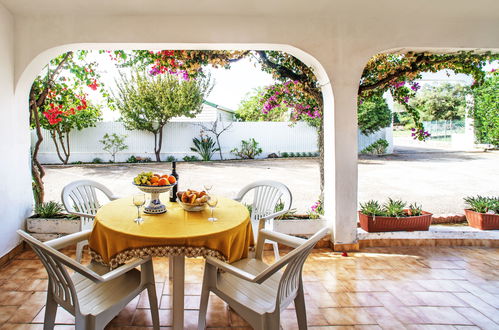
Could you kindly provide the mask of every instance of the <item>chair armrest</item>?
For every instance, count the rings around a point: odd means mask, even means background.
[[[82,217],[91,218],[95,218],[95,215],[85,213],[75,212],[68,212],[69,214],[78,216]]]
[[[266,239],[274,241],[285,245],[290,247],[295,248],[301,245],[307,241],[304,239],[288,235],[277,232],[261,229],[259,232],[259,238],[261,235],[262,239]]]
[[[267,221],[275,218],[282,215],[286,214],[289,210],[288,208],[288,210],[284,210],[277,212],[271,214],[264,217],[260,218],[260,221],[265,220],[263,221]]]
[[[151,257],[146,257],[148,258],[140,258],[133,261],[129,263],[123,265],[107,273],[100,276],[101,277],[100,282],[104,282],[112,280],[118,277],[119,277],[132,269],[133,269],[147,262],[151,262]]]
[[[83,241],[88,240],[89,237],[91,232],[91,229],[79,232],[68,235],[55,239],[45,242],[45,244],[57,250],[58,250],[67,246],[76,244],[77,243]]]
[[[113,201],[118,199],[122,197],[119,196],[113,195],[111,196],[109,196],[110,201]]]
[[[255,276],[245,271],[233,266],[218,259],[210,256],[206,256],[206,262],[214,266],[219,269],[224,270],[224,271],[242,279],[250,282],[254,282]]]

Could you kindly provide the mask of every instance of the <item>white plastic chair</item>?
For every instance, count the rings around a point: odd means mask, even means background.
[[[312,249],[318,241],[326,235],[328,228],[324,228],[307,240],[263,229],[259,232],[255,258],[246,258],[230,264],[225,263],[213,257],[206,257],[201,297],[198,325],[198,329],[205,329],[207,306],[210,292],[214,293],[227,303],[232,309],[242,317],[255,329],[280,329],[280,313],[294,300],[299,329],[307,329],[306,311],[304,297],[302,278],[302,270],[304,262]],[[294,248],[291,252],[270,266],[262,261],[263,248],[266,238]],[[286,266],[285,271],[280,270]]]
[[[101,191],[109,200],[114,200],[118,198],[105,186],[97,182],[90,180],[79,180],[70,183],[63,188],[61,195],[61,199],[66,211],[70,214],[80,216],[80,231],[90,229],[92,229],[94,217],[101,205],[99,202],[97,195],[97,190]],[[76,260],[80,263],[84,246],[88,244],[88,242],[84,241],[77,244],[76,251]]]
[[[62,307],[75,316],[75,326],[76,330],[102,329],[132,300],[143,291],[147,289],[154,329],[159,329],[159,318],[152,259],[150,258],[139,259],[119,267],[111,271],[102,265],[92,264],[86,267],[57,250],[64,247],[89,238],[90,230],[76,233],[43,243],[37,240],[22,230],[16,232],[30,245],[45,267],[48,274],[49,281],[47,295],[44,324],[44,330],[53,329],[58,305]],[[70,276],[66,268],[71,268],[75,272]],[[136,266],[140,266],[141,270],[137,270]]]
[[[255,242],[258,238],[257,235],[260,229],[264,228],[268,230],[273,230],[273,219],[288,212],[290,210],[292,202],[292,196],[288,187],[280,182],[269,180],[264,180],[251,183],[243,188],[234,199],[235,200],[241,202],[248,192],[254,191],[251,215],[251,219],[253,228],[253,232],[255,236]],[[277,261],[279,258],[279,251],[277,242],[272,242],[274,254]],[[279,202],[283,202],[283,210],[276,212],[275,210]]]

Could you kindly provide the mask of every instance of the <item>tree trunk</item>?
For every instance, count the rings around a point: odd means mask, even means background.
[[[164,125],[161,125],[157,131],[152,133],[154,133],[155,142],[155,146],[154,150],[156,157],[156,161],[159,162],[161,161],[160,156],[161,151],[162,147],[163,131],[163,129]]]
[[[219,150],[220,160],[223,160],[221,149],[221,146],[219,140],[219,134],[215,134],[218,148]]]

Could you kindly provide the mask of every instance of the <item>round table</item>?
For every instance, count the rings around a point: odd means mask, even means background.
[[[144,221],[140,224],[133,222],[138,213],[130,197],[110,202],[99,209],[95,217],[94,226],[89,239],[89,244],[92,256],[95,261],[103,263],[113,268],[133,258],[147,256],[169,256],[170,271],[173,287],[173,325],[175,329],[183,329],[184,293],[184,279],[185,257],[213,256],[227,262],[233,262],[248,256],[249,245],[253,245],[253,233],[249,213],[246,207],[240,203],[230,199],[220,197],[214,212],[219,221],[210,222],[206,219],[210,216],[210,208],[197,212],[188,212],[184,210],[176,203],[166,204],[168,212],[157,215],[142,214]]]

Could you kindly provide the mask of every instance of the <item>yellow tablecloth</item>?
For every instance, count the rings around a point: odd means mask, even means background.
[[[95,260],[115,267],[132,258],[139,257],[146,255],[160,256],[184,255],[189,257],[206,256],[210,255],[231,263],[247,256],[249,246],[253,244],[253,235],[249,213],[246,207],[240,203],[226,198],[219,198],[219,202],[214,211],[218,221],[212,223],[207,220],[210,214],[210,208],[197,212],[186,212],[176,203],[166,203],[168,212],[160,215],[142,215],[144,222],[138,225],[133,221],[138,215],[130,197],[113,201],[101,207],[96,214],[94,225],[89,241],[92,256]]]

